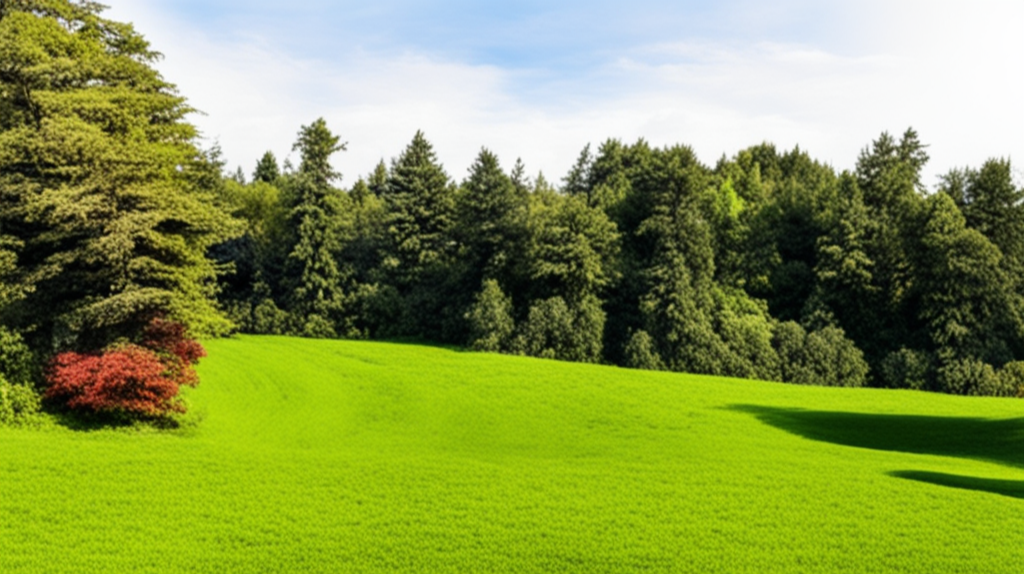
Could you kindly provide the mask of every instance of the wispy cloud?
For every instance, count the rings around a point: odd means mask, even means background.
[[[131,20],[168,56],[159,68],[206,115],[194,119],[208,137],[218,139],[229,161],[248,170],[266,148],[286,157],[299,126],[323,115],[350,146],[335,162],[349,182],[401,151],[417,129],[425,130],[452,176],[460,179],[482,144],[497,152],[507,165],[521,156],[532,171],[541,169],[553,180],[565,173],[583,145],[613,136],[629,141],[642,137],[656,145],[687,143],[707,162],[767,139],[786,149],[798,145],[840,169],[851,167],[860,149],[884,130],[899,131],[913,125],[932,146],[928,182],[948,168],[1008,154],[1024,162],[1024,114],[1014,76],[1024,54],[1023,36],[1012,34],[1012,22],[1024,21],[1024,7],[989,5],[993,12],[982,15],[933,3],[877,4],[859,15],[850,6],[823,16],[822,29],[839,29],[836,13],[848,18],[843,41],[824,41],[817,35],[762,37],[786,28],[785,19],[756,28],[756,12],[743,12],[743,1],[732,5],[740,29],[760,31],[714,37],[709,26],[675,38],[659,24],[649,38],[633,31],[600,48],[577,38],[563,53],[568,64],[556,62],[558,54],[530,57],[529,36],[515,58],[430,48],[429,35],[404,44],[367,40],[372,34],[344,40],[344,50],[295,50],[258,27],[217,32],[163,8],[128,4],[111,12],[114,18]],[[550,32],[559,30],[559,22],[531,23],[527,13],[514,15],[540,31],[537,46],[558,47]],[[505,37],[490,43],[472,40],[492,51],[512,41]],[[632,18],[630,26],[642,31],[644,19]],[[495,26],[494,34],[510,34],[508,27]],[[489,30],[481,20],[478,38]]]

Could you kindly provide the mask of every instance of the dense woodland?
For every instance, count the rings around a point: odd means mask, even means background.
[[[266,153],[250,172],[227,173],[216,149],[202,149],[187,101],[152,68],[159,56],[130,25],[104,19],[97,4],[63,0],[0,0],[0,420],[38,408],[39,395],[58,384],[71,357],[98,381],[103,358],[119,352],[118,370],[149,352],[178,383],[193,384],[187,369],[201,354],[188,341],[235,332],[428,341],[480,350],[569,360],[810,384],[921,389],[959,394],[1013,396],[1024,395],[1024,193],[1005,158],[949,171],[934,190],[920,180],[928,149],[912,129],[897,137],[884,133],[863,149],[852,171],[839,172],[800,149],[785,152],[761,143],[706,166],[685,144],[661,148],[611,139],[584,150],[564,178],[553,182],[483,148],[461,182],[445,171],[424,133],[347,187],[330,158],[344,151],[343,128],[315,120],[297,130],[297,167]],[[142,414],[174,410],[171,395]],[[126,381],[146,378],[129,368]]]

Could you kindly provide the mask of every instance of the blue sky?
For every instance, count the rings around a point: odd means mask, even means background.
[[[584,144],[614,137],[629,141],[644,137],[656,145],[689,143],[706,163],[767,139],[786,149],[798,145],[841,170],[852,166],[858,152],[882,131],[899,132],[912,125],[932,148],[927,183],[950,168],[1002,155],[1024,162],[1024,119],[1017,77],[1024,64],[1024,2],[980,0],[971,3],[912,0],[728,2],[635,0],[631,2],[414,2],[395,0],[370,2],[195,0],[110,0],[110,18],[132,21],[166,57],[158,67],[203,114],[192,118],[210,141],[219,141],[229,162],[249,170],[264,149],[286,158],[299,126],[322,116],[350,145],[335,161],[349,184],[379,161],[397,155],[417,129],[424,129],[451,176],[459,180],[481,146],[492,148],[507,166],[521,156],[531,171],[543,170],[549,179],[561,179]]]

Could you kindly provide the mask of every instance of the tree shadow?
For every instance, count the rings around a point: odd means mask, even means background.
[[[1024,418],[996,419],[835,412],[749,405],[731,405],[729,409],[752,414],[764,423],[806,438],[848,446],[898,452],[956,457],[982,461],[1020,468],[1024,468]]]
[[[979,491],[1020,499],[1024,499],[1024,481],[1014,480],[982,478],[925,471],[898,471],[889,473],[890,476],[954,488]]]
[[[80,432],[92,432],[110,430],[153,429],[166,431],[182,429],[183,425],[181,419],[171,416],[131,417],[113,414],[78,413],[66,410],[56,410],[49,413],[56,424],[71,431]]]

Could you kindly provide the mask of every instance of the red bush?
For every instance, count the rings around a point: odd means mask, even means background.
[[[180,323],[165,320],[161,318],[154,318],[145,329],[143,335],[143,345],[159,353],[173,355],[186,364],[191,365],[206,355],[205,351],[199,343],[188,338],[185,326]]]
[[[72,409],[96,412],[122,412],[130,414],[155,416],[184,411],[180,404],[173,399],[178,395],[179,384],[168,376],[168,369],[153,351],[133,345],[128,345],[96,355],[68,352],[57,355],[52,361],[48,376],[50,384],[44,397],[61,403]]]
[[[199,379],[192,365],[206,353],[199,343],[187,338],[185,328],[181,324],[155,318],[144,331],[142,346],[129,344],[116,347],[97,354],[61,353],[52,359],[48,372],[49,386],[44,396],[69,408],[100,413],[122,413],[134,415],[157,416],[184,411],[183,405],[176,399],[181,385],[195,386]]]
[[[180,323],[165,320],[161,318],[154,318],[143,332],[143,345],[157,353],[169,372],[169,376],[179,384],[195,387],[198,383],[198,376],[192,367],[199,359],[206,356],[205,350],[197,341],[187,338],[186,328]]]

